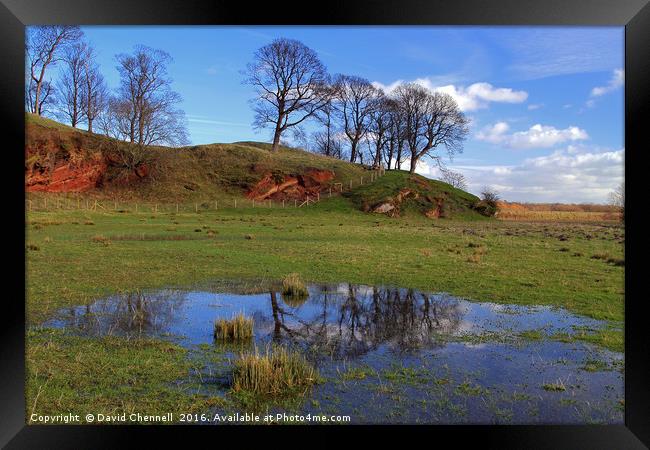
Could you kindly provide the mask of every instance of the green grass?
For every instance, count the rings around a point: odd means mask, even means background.
[[[240,354],[234,362],[234,366],[232,388],[234,392],[244,391],[263,396],[273,396],[299,393],[317,382],[319,378],[317,371],[305,358],[300,352],[280,346],[267,347],[265,351],[261,353],[256,347],[253,352]]]
[[[64,335],[60,330],[37,329],[28,332],[26,354],[27,375],[26,392],[26,408],[28,420],[31,414],[58,414],[70,412],[81,415],[82,419],[88,413],[116,414],[138,412],[145,414],[157,414],[180,411],[201,413],[223,402],[220,398],[201,395],[176,387],[174,382],[187,376],[190,366],[185,350],[177,345],[165,341],[135,339],[127,340],[115,337],[107,337],[96,339]]]

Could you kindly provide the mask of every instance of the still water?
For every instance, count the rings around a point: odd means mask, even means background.
[[[282,297],[276,289],[251,293],[215,292],[211,290],[165,290],[107,297],[89,305],[64,309],[44,326],[63,327],[70,332],[91,336],[144,336],[170,339],[192,350],[212,346],[227,356],[218,362],[212,362],[201,378],[202,386],[210,395],[227,395],[230,369],[229,358],[239,351],[276,343],[298,348],[315,364],[324,380],[291,405],[265,405],[266,411],[350,415],[353,423],[623,423],[623,355],[570,339],[577,330],[598,330],[607,324],[556,308],[503,305],[467,301],[442,294],[431,294],[413,290],[343,284],[335,285],[310,285],[308,298],[300,301]],[[254,341],[242,348],[222,348],[212,340],[214,319],[229,318],[239,313],[254,317]],[[565,336],[561,341],[548,336]]]

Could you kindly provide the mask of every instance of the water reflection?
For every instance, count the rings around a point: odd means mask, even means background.
[[[179,319],[179,315],[186,301],[185,297],[174,291],[163,291],[154,293],[135,292],[106,298],[85,306],[67,309],[57,320],[61,326],[78,330],[87,335],[124,335],[129,336],[158,335],[164,333]]]
[[[463,311],[458,300],[444,296],[419,293],[413,290],[378,288],[369,289],[348,284],[345,288],[332,291],[326,286],[321,288],[315,299],[311,298],[309,312],[288,302],[280,303],[274,291],[269,293],[271,312],[270,316],[272,329],[269,334],[273,341],[298,345],[323,352],[333,357],[357,357],[375,349],[385,343],[392,351],[407,352],[426,347],[436,346],[438,336],[455,332],[461,322]],[[255,317],[256,323],[265,332],[269,326],[268,317],[263,315]]]
[[[457,331],[464,313],[459,301],[449,296],[425,294],[413,290],[358,286],[347,284],[334,286],[311,286],[309,298],[297,301],[280,295],[273,290],[265,294],[235,296],[216,294],[194,298],[186,292],[169,290],[152,293],[132,293],[109,297],[85,306],[68,309],[49,324],[75,330],[87,335],[157,336],[168,333],[192,337],[199,330],[205,330],[217,318],[230,317],[237,312],[248,310],[255,320],[255,333],[257,341],[268,341],[301,346],[314,352],[336,358],[353,358],[374,350],[384,343],[391,351],[406,352],[437,345],[437,337]]]

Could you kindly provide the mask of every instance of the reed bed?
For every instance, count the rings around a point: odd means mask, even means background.
[[[282,284],[282,292],[283,296],[295,298],[303,298],[308,297],[309,293],[299,274],[295,273],[291,273],[284,277]]]
[[[280,346],[271,347],[267,346],[264,352],[260,352],[257,346],[252,353],[240,354],[234,363],[233,383],[232,387],[234,392],[245,391],[251,392],[261,395],[280,395],[290,393],[294,393],[299,389],[305,389],[316,383],[318,376],[317,370],[299,352]]]
[[[228,341],[234,341],[247,340],[253,338],[253,319],[245,316],[241,313],[230,319],[216,319],[214,326],[214,337],[219,340]]]

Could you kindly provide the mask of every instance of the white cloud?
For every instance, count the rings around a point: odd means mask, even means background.
[[[522,103],[527,99],[528,93],[524,91],[516,91],[510,88],[497,88],[488,83],[484,82],[475,83],[465,87],[452,84],[444,85],[438,85],[429,78],[419,78],[411,81],[433,92],[442,92],[450,94],[456,101],[462,111],[472,111],[487,108],[490,102],[501,103]],[[377,88],[382,89],[385,93],[390,93],[400,85],[405,84],[405,80],[398,80],[387,85],[377,82],[371,83]]]
[[[536,110],[541,108],[545,105],[541,104],[531,104],[526,108],[529,110]]]
[[[624,149],[616,150],[604,150],[572,146],[568,146],[566,149],[555,151],[548,155],[527,159],[517,165],[471,165],[451,167],[452,169],[463,173],[468,180],[470,190],[478,193],[483,186],[492,186],[500,192],[503,198],[512,201],[545,202],[569,202],[574,203],[587,202],[602,203],[607,201],[609,193],[622,183],[624,174]]]
[[[591,91],[590,96],[595,97],[601,96],[620,88],[624,83],[624,69],[615,69],[607,85],[605,86],[594,87]]]
[[[477,139],[494,144],[497,144],[516,149],[547,148],[569,141],[574,141],[585,140],[589,137],[586,131],[575,126],[571,126],[564,129],[558,129],[552,126],[536,124],[525,131],[519,131],[509,134],[509,125],[505,122],[499,122],[493,125],[483,128],[476,136]]]

